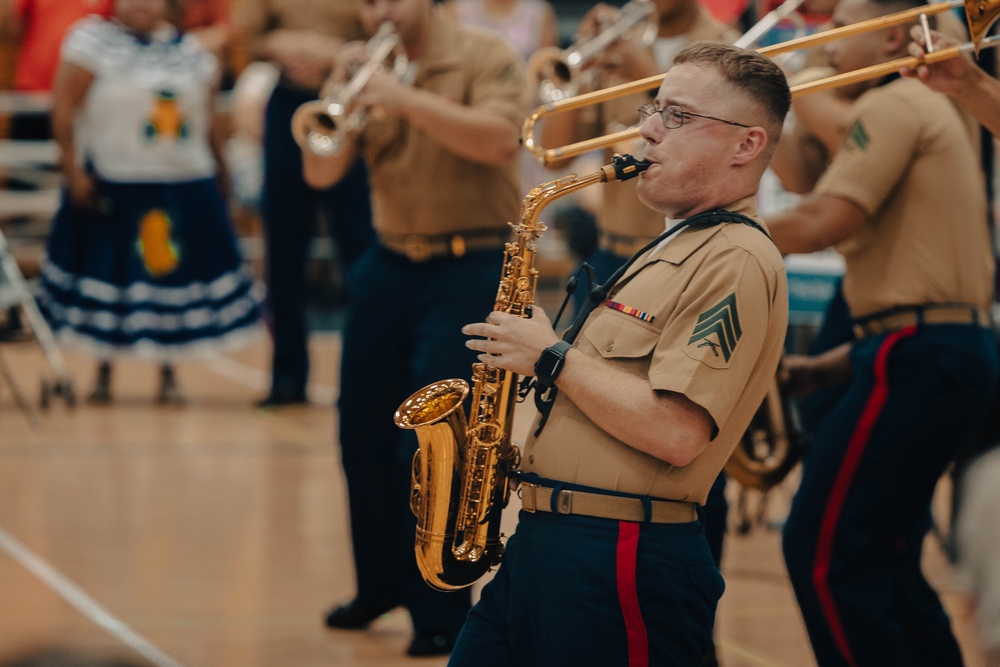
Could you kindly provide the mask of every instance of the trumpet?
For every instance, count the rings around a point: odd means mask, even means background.
[[[610,45],[617,40],[638,31],[639,41],[646,47],[656,38],[657,26],[653,18],[655,11],[653,0],[632,0],[621,8],[619,18],[610,26],[592,38],[580,41],[564,51],[553,47],[540,49],[531,58],[528,64],[528,80],[534,84],[541,102],[549,103],[576,96],[583,84],[583,68]]]
[[[367,119],[367,111],[363,109],[351,109],[351,104],[367,84],[374,76],[388,71],[401,80],[409,65],[406,55],[399,48],[399,38],[391,21],[382,23],[376,33],[366,44],[368,59],[356,72],[346,84],[338,85],[325,97],[301,105],[294,114],[291,122],[293,136],[300,147],[317,156],[326,157],[335,154],[343,147],[345,134],[359,129]],[[386,62],[390,55],[394,55],[392,66],[387,69]]]
[[[948,0],[935,4],[922,6],[817,33],[759,49],[758,52],[767,57],[833,41],[840,38],[905,24],[918,19],[921,15],[932,16],[964,6],[970,37],[969,42],[925,54],[919,58],[910,56],[791,87],[793,97],[852,84],[885,76],[906,67],[936,63],[972,50],[978,56],[981,50],[1000,45],[1000,36],[985,37],[986,33],[1000,15],[1000,0]],[[522,127],[522,145],[543,164],[579,155],[597,149],[632,140],[639,136],[639,128],[635,127],[559,147],[546,148],[535,140],[535,126],[545,115],[582,108],[635,93],[653,90],[659,87],[666,75],[658,75],[539,106],[526,119]]]

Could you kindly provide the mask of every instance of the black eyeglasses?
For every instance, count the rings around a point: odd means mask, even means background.
[[[655,114],[659,114],[666,129],[676,129],[682,127],[689,116],[703,118],[741,127],[747,128],[751,126],[736,122],[694,112],[683,110],[681,107],[673,105],[660,109],[651,104],[644,104],[638,108],[640,124],[650,117]]]

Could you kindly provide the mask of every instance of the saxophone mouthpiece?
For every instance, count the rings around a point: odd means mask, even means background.
[[[649,162],[640,160],[629,154],[615,154],[612,159],[612,163],[603,168],[609,180],[625,181],[636,177],[650,166]]]

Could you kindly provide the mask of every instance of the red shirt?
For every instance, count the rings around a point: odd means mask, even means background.
[[[50,91],[59,61],[60,49],[65,34],[75,22],[89,14],[111,15],[113,0],[13,0],[13,14],[23,20],[24,29],[18,55],[14,81],[15,90],[28,92],[41,91]]]
[[[182,14],[177,26],[183,30],[188,30],[220,24],[227,25],[231,23],[230,0],[186,0],[182,5]]]

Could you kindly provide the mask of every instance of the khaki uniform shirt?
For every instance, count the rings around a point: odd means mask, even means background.
[[[661,233],[664,228],[664,215],[647,207],[636,197],[636,180],[610,182],[602,187],[601,203],[596,220],[599,231],[619,237],[635,239],[627,252],[620,252],[626,248],[618,248],[616,253],[629,256],[647,242]],[[638,106],[649,103],[656,94],[638,93],[608,101],[595,107],[596,113],[581,116],[580,139],[623,130],[638,123]],[[685,45],[698,41],[732,42],[739,36],[732,29],[715,20],[704,8],[700,8],[698,18],[689,32],[684,35]],[[604,164],[609,163],[614,153],[635,153],[642,150],[642,140],[610,147],[606,150]],[[623,79],[611,75],[598,82],[599,89],[627,82]],[[657,63],[663,72],[670,68],[671,63]]]
[[[275,29],[308,30],[349,40],[363,40],[365,36],[359,18],[361,0],[237,0],[233,7],[233,24],[249,37],[254,37]]]
[[[854,105],[845,140],[815,191],[848,200],[860,206],[870,217],[860,229],[836,247],[847,260],[843,291],[853,316],[859,317],[893,307],[919,304],[960,302],[978,305],[986,311],[992,300],[993,257],[989,238],[984,180],[974,151],[960,119],[947,97],[932,91],[916,80],[898,79],[863,94]]]
[[[508,223],[516,220],[520,201],[519,164],[517,158],[501,166],[474,163],[453,154],[399,117],[368,121],[359,138],[359,149],[367,162],[372,193],[373,221],[377,233],[391,235],[432,235],[483,229],[505,229]],[[462,26],[442,14],[440,8],[434,8],[428,52],[420,59],[414,86],[463,104],[503,116],[519,127],[526,114],[525,79],[520,57],[501,37],[481,29]]]
[[[787,327],[788,301],[786,277],[781,255],[766,234],[745,224],[727,223],[703,229],[686,229],[636,262],[614,288],[608,298],[652,317],[646,319],[606,305],[593,311],[574,345],[581,352],[649,382],[650,390],[679,392],[708,411],[719,431],[705,450],[688,465],[678,468],[633,448],[604,431],[563,394],[558,394],[542,434],[527,441],[520,468],[546,478],[620,492],[704,503],[711,486],[741,438],[775,374]],[[756,211],[752,196],[726,208],[753,217]]]

